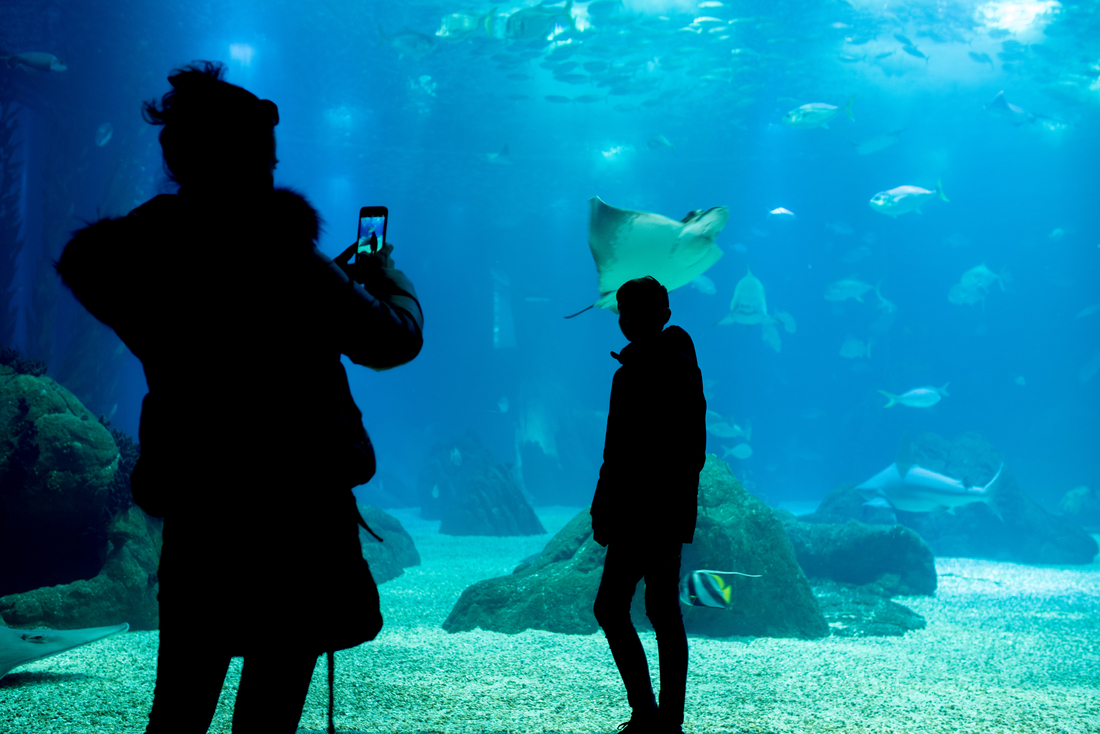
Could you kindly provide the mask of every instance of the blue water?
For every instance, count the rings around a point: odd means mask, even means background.
[[[230,80],[279,105],[277,183],[303,191],[328,222],[320,249],[333,256],[353,241],[360,206],[387,205],[395,260],[416,284],[426,315],[425,350],[412,364],[383,374],[349,365],[351,383],[384,470],[413,484],[429,448],[473,428],[501,462],[515,462],[517,430],[571,453],[563,482],[594,490],[612,374],[618,364],[607,354],[625,344],[613,315],[602,310],[562,319],[597,299],[596,272],[587,243],[588,198],[679,219],[691,210],[727,205],[731,219],[717,241],[726,255],[706,273],[717,289],[713,296],[687,286],[671,293],[672,318],[694,337],[711,409],[751,423],[753,456],[730,465],[771,502],[815,500],[840,482],[864,480],[891,462],[903,432],[980,433],[1000,449],[1026,492],[1050,507],[1072,486],[1099,483],[1100,377],[1086,374],[1100,347],[1100,314],[1076,315],[1100,299],[1100,216],[1096,201],[1100,91],[1100,25],[1089,4],[944,2],[822,4],[761,2],[702,9],[680,2],[627,3],[626,17],[584,28],[584,3],[572,8],[577,30],[535,39],[493,38],[482,29],[463,42],[435,37],[443,16],[469,9],[463,3],[338,1],[305,5],[252,2],[73,2],[4,4],[0,48],[54,53],[68,65],[66,72],[9,72],[18,88],[27,164],[19,306],[28,314],[34,262],[58,254],[44,251],[43,183],[67,170],[74,228],[102,213],[120,214],[165,189],[154,130],[140,120],[140,102],[166,92],[169,70],[197,58],[225,61]],[[769,309],[788,311],[798,323],[777,353],[761,340],[760,326],[714,326],[727,313],[735,285],[750,267],[766,288]],[[580,50],[569,60],[614,62],[641,89],[592,103],[555,104],[544,97],[607,94],[608,87],[560,82],[542,64],[566,39]],[[139,363],[128,353],[118,366],[118,387],[88,407],[135,435],[144,382]],[[939,179],[948,198],[893,220],[869,209],[873,194],[905,184],[933,189]],[[795,129],[780,122],[789,110],[812,101],[842,106],[854,94],[854,123],[840,112],[825,129]],[[983,304],[954,305],[946,297],[965,272],[983,262],[1008,285],[992,285]],[[854,274],[898,306],[891,315],[877,307],[875,297],[835,304],[823,299],[827,284]],[[883,391],[949,384],[949,396],[932,408],[884,407]],[[52,369],[66,353],[74,302],[58,289]],[[1036,118],[1018,125],[983,108],[1000,91]],[[897,130],[897,144],[865,156],[852,145]],[[214,430],[232,430],[231,406],[203,405]],[[848,337],[873,341],[871,359],[839,356]],[[427,53],[409,53],[398,35],[412,30],[429,38]],[[495,28],[534,3],[498,4]],[[1039,11],[1033,23],[1009,26],[1011,6]],[[256,370],[279,370],[279,354],[257,357]],[[115,131],[105,146],[95,146],[95,131],[107,121]],[[726,20],[727,32],[709,33],[700,15]],[[121,211],[101,209],[122,180]],[[895,33],[911,39],[928,61],[905,52]],[[795,211],[794,222],[766,218],[776,206]],[[711,436],[709,450],[719,453],[736,442]],[[488,160],[507,144],[511,164]],[[988,53],[993,64],[974,61],[969,53]],[[660,135],[673,147],[647,145]]]

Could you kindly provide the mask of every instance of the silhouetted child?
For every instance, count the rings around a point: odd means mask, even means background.
[[[677,594],[682,544],[691,542],[694,534],[699,473],[705,461],[705,401],[694,346],[690,336],[678,326],[663,328],[671,316],[666,288],[649,276],[626,282],[617,292],[620,328],[630,343],[619,354],[611,353],[622,365],[614,376],[606,434],[603,465],[591,509],[594,540],[608,550],[594,609],[626,688],[633,716],[619,728],[630,734],[677,734],[683,722],[688,655],[688,646]],[[637,583],[644,577],[646,612],[657,634],[660,668],[660,707],[656,704],[644,651],[630,618],[630,605]]]

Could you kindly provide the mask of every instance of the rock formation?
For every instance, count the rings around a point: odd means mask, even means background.
[[[95,576],[102,568],[108,552],[107,534],[112,510],[111,484],[120,460],[119,450],[109,431],[67,390],[49,377],[17,372],[15,364],[0,366],[0,596]]]
[[[710,454],[700,475],[699,514],[694,543],[684,546],[682,573],[702,568],[761,574],[761,578],[739,578],[734,585],[735,604],[732,610],[683,606],[685,625],[689,633],[723,636],[741,635],[810,638],[826,636],[829,631],[780,521],[772,510],[744,490],[725,463]],[[606,552],[591,539],[591,517],[585,508],[559,532],[533,562],[520,565],[512,575],[481,581],[467,588],[442,626],[451,633],[476,628],[512,633],[531,628],[563,633],[590,634],[598,629],[592,610]],[[636,626],[645,627],[643,582],[639,586],[632,612]]]
[[[546,531],[524,496],[518,482],[507,467],[500,465],[482,471],[469,479],[444,513],[439,530],[440,534],[455,535],[519,536],[544,534]]]
[[[814,585],[820,580],[825,579],[851,585],[875,585],[886,595],[934,595],[937,585],[935,562],[932,552],[916,532],[898,525],[889,527],[850,521],[845,524],[815,524],[802,522],[785,512],[784,524],[799,564]]]
[[[401,575],[406,567],[420,565],[421,560],[411,537],[401,524],[399,520],[378,508],[360,503],[358,507],[361,515],[369,527],[382,538],[380,542],[360,527],[359,532],[360,542],[363,554],[369,565],[375,582],[380,585]]]
[[[107,531],[107,549],[106,560],[99,572],[91,579],[40,588],[0,598],[0,617],[6,626],[25,629],[38,628],[67,629],[110,625],[127,622],[133,630],[158,629],[159,611],[156,596],[158,589],[157,573],[161,546],[161,522],[146,515],[137,506],[132,506],[112,518]]]
[[[441,519],[452,502],[461,492],[469,480],[497,464],[492,455],[473,431],[469,430],[462,436],[454,440],[434,446],[425,461],[417,480],[417,493],[422,517],[426,519]]]
[[[1100,493],[1087,486],[1078,486],[1068,491],[1059,502],[1059,509],[1066,518],[1089,528],[1100,528]]]

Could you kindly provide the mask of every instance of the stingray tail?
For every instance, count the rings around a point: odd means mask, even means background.
[[[573,314],[565,316],[564,318],[569,319],[573,318],[593,308],[596,304],[593,304]]]

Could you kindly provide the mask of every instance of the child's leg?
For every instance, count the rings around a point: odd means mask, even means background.
[[[609,544],[601,582],[594,605],[594,613],[599,624],[604,630],[613,656],[627,691],[628,701],[635,716],[645,716],[653,712],[656,706],[644,650],[630,618],[630,604],[637,584],[643,574],[643,554],[638,547],[613,542]]]
[[[658,644],[660,672],[660,700],[659,713],[662,725],[676,731],[683,722],[688,661],[688,645],[678,595],[678,588],[682,545],[678,544],[654,548],[651,552],[645,575],[646,589],[646,612],[655,630]]]

